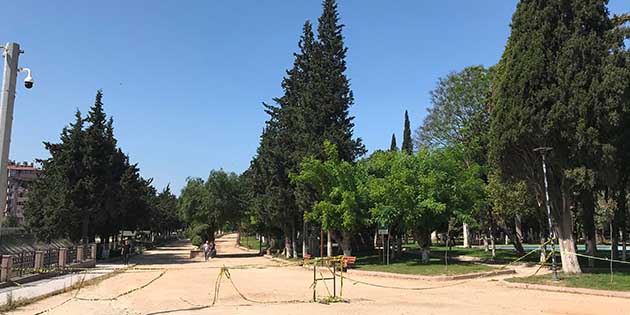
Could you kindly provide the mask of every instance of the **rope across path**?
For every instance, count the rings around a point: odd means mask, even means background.
[[[280,304],[313,303],[313,300],[290,299],[282,300],[260,300],[253,298],[239,287],[233,277],[231,271],[253,269],[274,269],[292,267],[311,264],[306,262],[287,262],[280,264],[248,264],[229,266],[193,266],[171,267],[135,266],[124,268],[110,267],[88,268],[51,268],[47,270],[78,272],[83,272],[82,278],[74,294],[60,304],[35,314],[45,314],[73,300],[90,302],[107,301],[114,301],[142,290],[157,282],[168,273],[180,271],[219,270],[209,292],[212,297],[207,304],[196,304],[190,301],[184,296],[177,298],[193,308],[189,310],[215,307],[219,301],[221,289],[225,287],[224,282],[228,282],[237,295],[245,302],[257,304]],[[85,297],[81,294],[87,275],[92,272],[104,271],[106,270],[116,273],[155,272],[156,275],[141,285],[110,297],[94,298]],[[359,278],[349,277],[341,272],[340,279],[348,281],[354,285],[363,285],[377,288],[410,291],[422,291],[447,288],[461,285],[478,279],[487,275],[481,275],[461,281],[447,283],[442,285],[410,287],[387,285]],[[541,246],[510,262],[496,269],[503,269],[533,254],[550,242],[541,245]],[[339,275],[336,268],[326,265],[327,270],[334,275]],[[314,260],[314,263],[324,263],[326,259]],[[594,257],[593,258],[609,261],[609,258]],[[575,254],[579,256],[590,257],[586,255]],[[551,253],[549,253],[546,260],[550,257]],[[630,262],[622,262],[627,264]]]

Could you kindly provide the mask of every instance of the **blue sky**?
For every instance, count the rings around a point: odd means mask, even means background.
[[[230,1],[45,1],[3,1],[0,42],[16,41],[25,51],[19,64],[33,69],[35,87],[31,90],[18,88],[10,158],[29,161],[47,156],[41,141],[57,141],[61,129],[71,121],[77,108],[86,113],[98,88],[104,90],[105,111],[114,117],[118,143],[140,166],[143,176],[152,178],[159,189],[169,183],[178,192],[188,176],[206,177],[210,170],[220,168],[237,172],[245,171],[256,149],[266,117],[260,104],[282,94],[280,84],[286,69],[291,66],[303,23],[308,19],[315,22],[321,13],[321,1],[270,0]],[[392,131],[401,139],[404,110],[408,108],[413,129],[421,123],[429,103],[429,92],[439,77],[473,64],[492,65],[498,61],[509,34],[509,25],[517,0],[466,1],[462,0],[423,1],[411,0],[383,1],[339,0],[339,9],[348,48],[348,73],[356,100],[351,112],[355,117],[355,135],[361,137],[369,150],[389,147]],[[610,0],[610,12],[630,12],[630,0]]]

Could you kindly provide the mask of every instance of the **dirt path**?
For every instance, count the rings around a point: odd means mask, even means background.
[[[16,310],[8,314],[34,314],[49,309],[45,314],[196,314],[407,314],[617,314],[630,314],[630,300],[624,299],[504,288],[491,279],[480,279],[464,282],[438,282],[355,276],[359,280],[388,286],[411,287],[430,287],[448,285],[452,286],[427,290],[407,291],[372,287],[346,282],[343,294],[349,303],[324,304],[304,302],[312,298],[312,271],[298,267],[287,267],[263,257],[253,256],[235,247],[235,235],[227,235],[217,241],[218,252],[220,256],[208,262],[190,262],[187,257],[191,246],[182,242],[148,252],[134,261],[140,267],[163,269],[167,272],[146,287],[112,301],[90,301],[70,299],[78,292],[74,291],[48,298]],[[96,285],[82,288],[77,296],[81,298],[110,298],[134,288],[140,287],[158,276],[163,271],[157,270],[123,272]],[[248,298],[259,301],[295,301],[290,303],[259,304],[243,300],[226,278],[221,283],[217,303],[211,307],[200,307],[210,304],[213,298],[215,282],[222,266],[230,267],[230,274],[238,289]],[[324,296],[327,290],[320,285],[317,291]]]

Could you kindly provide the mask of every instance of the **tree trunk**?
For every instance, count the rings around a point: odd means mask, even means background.
[[[596,255],[597,247],[596,249],[595,226],[594,217],[595,205],[592,191],[587,191],[582,194],[582,217],[585,241],[586,245],[586,251],[587,255],[594,256]],[[589,267],[594,267],[594,261],[591,257],[588,260]]]
[[[307,231],[307,226],[305,221],[303,224],[302,244],[302,258],[303,256],[308,254],[308,245],[307,241],[310,235]]]
[[[352,252],[351,243],[352,238],[352,234],[348,232],[341,232],[342,235],[340,244],[342,248],[343,254],[345,256],[351,256]]]
[[[82,219],[82,233],[81,240],[83,244],[87,244],[88,242],[89,223],[89,217],[86,215],[84,215]]]
[[[518,256],[522,256],[525,255],[525,251],[522,244],[521,239],[516,235],[516,231],[513,231],[515,232],[511,235],[510,236],[510,240],[513,245]]]
[[[241,244],[241,228],[239,223],[237,226],[237,235],[236,244],[240,246]]]
[[[467,223],[463,223],[463,246],[466,248],[470,248],[471,246],[470,242],[469,241],[470,234],[469,233],[469,227]]]
[[[416,233],[415,237],[421,249],[421,263],[424,264],[428,264],[430,260],[430,244],[431,246],[430,237],[430,233],[420,232],[421,233]]]
[[[291,244],[293,252],[292,253],[292,257],[296,258],[299,257],[297,249],[297,234],[296,225],[294,221],[291,225],[291,240],[292,244]]]
[[[489,251],[489,247],[488,238],[486,234],[485,235],[484,233],[483,238],[484,251],[487,252]]]
[[[285,246],[284,253],[286,258],[291,258],[292,256],[292,244],[291,229],[287,227],[286,229],[285,227],[284,239],[285,237]]]
[[[328,257],[332,257],[332,253],[333,249],[332,248],[332,240],[331,233],[330,229],[327,233],[327,255]]]
[[[398,235],[397,238],[397,247],[396,252],[397,250],[397,256],[400,257],[402,256],[402,251],[403,245],[402,241],[403,239],[402,235]]]
[[[493,233],[490,233],[491,251],[492,255],[492,259],[494,259],[496,256],[496,249],[494,235]]]
[[[541,246],[540,259],[539,258],[540,263],[544,263],[546,259],[547,251],[547,245],[543,245],[547,242],[546,241],[542,236],[540,239]],[[542,232],[541,233],[542,235]]]
[[[518,214],[516,214],[514,219],[515,233],[514,237],[518,239],[518,242],[522,244],[523,240],[524,242],[524,237],[522,229],[522,220],[520,215]]]
[[[613,238],[611,241],[613,259],[619,259],[619,252],[618,248],[619,242],[619,235],[621,230],[622,238],[625,244],[626,218],[626,204],[627,202],[626,197],[625,180],[621,180],[622,184],[620,188],[616,197],[617,208],[615,209],[612,226],[613,226]]]
[[[571,214],[566,197],[564,195],[562,199],[561,209],[558,209],[559,211],[558,225],[556,229],[560,250],[563,273],[567,274],[581,274],[581,270],[576,254],[575,240],[572,231],[572,219]]]

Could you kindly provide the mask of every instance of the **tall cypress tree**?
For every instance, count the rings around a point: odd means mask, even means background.
[[[540,166],[540,155],[532,151],[538,147],[552,147],[553,151],[547,155],[549,186],[556,234],[560,242],[562,266],[565,273],[581,273],[575,252],[575,241],[572,229],[571,201],[579,201],[586,210],[591,206],[585,199],[592,199],[593,188],[598,176],[598,156],[602,156],[607,145],[601,142],[599,122],[608,115],[602,105],[600,95],[603,65],[609,49],[606,37],[611,25],[605,0],[594,1],[531,0],[519,2],[512,20],[512,33],[497,69],[498,74],[494,86],[491,131],[491,154],[493,161],[499,165],[503,176],[527,181],[540,197],[544,196],[543,175]],[[577,190],[582,196],[577,200],[574,194]]]
[[[411,154],[413,153],[413,144],[412,140],[411,135],[410,123],[408,115],[408,111],[406,109],[405,114],[404,123],[403,140],[401,150],[404,152]]]
[[[352,161],[366,152],[365,148],[360,138],[353,139],[354,117],[349,115],[349,109],[353,104],[354,100],[348,79],[345,74],[347,68],[345,60],[347,49],[344,45],[342,33],[344,25],[339,23],[339,19],[336,0],[325,0],[323,4],[324,10],[318,21],[318,49],[314,55],[313,68],[316,80],[312,86],[313,92],[317,95],[318,105],[315,114],[318,119],[317,128],[324,135],[324,140],[328,140],[337,146],[341,160]]]
[[[397,151],[398,149],[396,141],[395,133],[393,133],[392,136],[391,140],[390,147],[389,151]]]
[[[85,167],[83,167],[85,134],[83,129],[84,121],[78,109],[75,114],[75,121],[63,130],[60,137],[60,143],[44,143],[45,148],[49,151],[50,158],[38,161],[42,164],[41,176],[33,183],[25,207],[25,218],[27,224],[38,240],[47,241],[55,239],[68,237],[73,240],[80,240],[80,217],[76,213],[81,213],[88,204],[85,193],[85,182],[81,179],[85,178]]]

